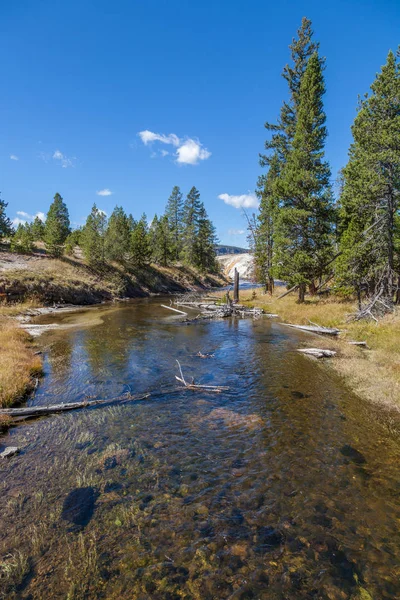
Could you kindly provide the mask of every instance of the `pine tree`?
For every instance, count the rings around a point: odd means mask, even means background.
[[[70,256],[74,254],[74,251],[76,247],[81,245],[81,238],[82,230],[83,229],[79,228],[72,231],[71,232],[67,237],[65,242],[64,251],[65,254]]]
[[[193,186],[186,197],[183,208],[182,217],[182,259],[188,264],[196,265],[196,238],[198,230],[198,226],[201,204],[199,191]]]
[[[33,239],[32,230],[31,226],[27,223],[23,224],[20,223],[17,228],[11,240],[11,251],[16,252],[27,253],[31,253],[33,250]]]
[[[149,229],[147,222],[147,218],[145,214],[143,214],[140,220],[135,223],[131,236],[131,252],[133,264],[138,267],[142,267],[150,263],[152,255],[152,249],[150,243]]]
[[[260,209],[256,226],[252,228],[251,236],[255,263],[256,276],[264,284],[266,291],[272,292],[274,284],[274,225],[282,200],[279,196],[276,183],[291,151],[294,137],[300,100],[300,86],[309,59],[314,52],[318,50],[319,44],[313,41],[313,33],[310,20],[304,17],[298,33],[298,38],[293,40],[290,46],[292,63],[285,66],[282,74],[288,84],[289,90],[289,100],[283,103],[277,124],[266,122],[265,127],[272,135],[265,143],[266,154],[260,154],[260,166],[268,169],[267,173],[260,176],[257,183],[257,194],[260,199]]]
[[[265,291],[272,294],[274,287],[274,242],[275,222],[279,205],[276,190],[276,183],[280,174],[281,162],[277,153],[275,151],[270,161],[268,173],[264,176],[262,182],[262,189],[258,189],[258,196],[260,200],[260,205],[257,220],[251,228],[252,232],[251,238],[252,250],[254,257],[255,276],[256,280],[264,284]]]
[[[165,214],[167,216],[172,243],[172,250],[174,259],[178,262],[182,249],[182,225],[183,211],[183,197],[179,187],[175,185],[167,203]]]
[[[199,207],[197,229],[194,248],[194,264],[203,272],[216,272],[216,259],[215,244],[218,243],[214,226],[208,217],[204,204],[201,202]]]
[[[34,241],[43,241],[45,234],[45,226],[43,222],[39,217],[40,216],[36,216],[33,222],[31,227],[31,231],[33,238]]]
[[[54,200],[49,209],[46,220],[44,239],[47,251],[54,256],[61,256],[63,249],[63,245],[70,231],[70,225],[68,209],[59,193],[55,193]]]
[[[369,299],[371,310],[384,312],[392,306],[394,299],[399,300],[400,278],[400,109],[400,64],[393,52],[389,52],[386,62],[371,87],[371,93],[360,102],[352,130],[354,140],[349,153],[349,161],[343,172],[343,189],[340,200],[341,204],[340,221],[342,255],[339,260],[338,269],[341,282],[352,290],[356,290],[361,304],[361,294],[363,290]]]
[[[122,207],[116,206],[108,221],[108,225],[105,237],[105,251],[107,259],[123,264],[127,261],[129,255],[131,242],[131,231],[129,219],[124,211]]]
[[[105,261],[105,235],[107,223],[107,219],[104,211],[98,209],[95,203],[91,212],[87,219],[80,236],[80,242],[85,258],[90,265],[96,267],[101,267]]]
[[[282,201],[276,219],[275,250],[279,276],[299,286],[299,300],[304,301],[306,285],[313,287],[315,280],[324,274],[324,265],[328,260],[332,251],[332,238],[333,214],[329,164],[324,159],[324,145],[327,134],[322,98],[325,88],[322,71],[323,62],[315,52],[309,59],[301,84],[295,131],[291,150],[283,167],[281,175],[277,180],[277,190]]]
[[[175,252],[176,248],[175,243],[175,239],[172,235],[170,230],[168,217],[165,215],[159,218],[155,215],[151,225],[152,253],[152,257],[155,263],[163,266],[167,266],[175,256]]]
[[[12,224],[10,220],[6,215],[5,210],[8,204],[0,198],[0,241],[4,237],[12,235],[13,231]]]

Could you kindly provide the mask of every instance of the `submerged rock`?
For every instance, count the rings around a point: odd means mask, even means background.
[[[92,487],[86,487],[84,488],[77,488],[71,491],[65,499],[64,502],[61,517],[64,520],[69,522],[73,525],[70,530],[75,531],[82,529],[89,523],[93,515],[98,494],[97,490]]]
[[[310,397],[310,395],[302,393],[302,392],[294,390],[295,391],[291,391],[291,395],[293,399],[305,399]]]
[[[275,549],[282,544],[284,540],[284,538],[282,534],[279,530],[275,529],[271,526],[265,526],[258,529],[255,542],[256,542],[256,552],[264,552]]]
[[[349,444],[345,444],[340,450],[341,454],[356,464],[360,465],[366,463],[366,459],[363,454]]]

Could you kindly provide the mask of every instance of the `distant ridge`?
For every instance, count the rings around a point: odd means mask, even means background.
[[[249,253],[249,249],[233,246],[217,244],[215,247],[217,255],[234,254],[238,254]]]

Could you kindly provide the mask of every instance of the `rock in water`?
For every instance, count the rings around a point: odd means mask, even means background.
[[[11,457],[19,453],[20,449],[17,447],[7,447],[1,452],[0,453],[0,458],[6,458]]]
[[[83,488],[77,488],[71,491],[65,499],[61,516],[62,519],[72,523],[71,531],[76,531],[84,528],[92,518],[98,493],[93,487],[87,487]]]
[[[366,459],[363,454],[349,444],[345,444],[340,450],[341,454],[350,460],[354,463],[360,465],[366,463]]]

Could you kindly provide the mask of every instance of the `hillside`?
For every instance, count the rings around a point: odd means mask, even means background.
[[[184,292],[183,291],[223,285],[224,278],[214,275],[202,275],[194,269],[182,265],[170,267],[162,267],[151,264],[144,268],[127,271],[114,265],[107,265],[96,271],[78,258],[63,257],[59,259],[49,258],[42,254],[24,255],[7,252],[0,252],[0,296],[10,301],[20,301],[31,299],[47,304],[56,303],[89,304],[126,297],[138,297],[156,293]]]

